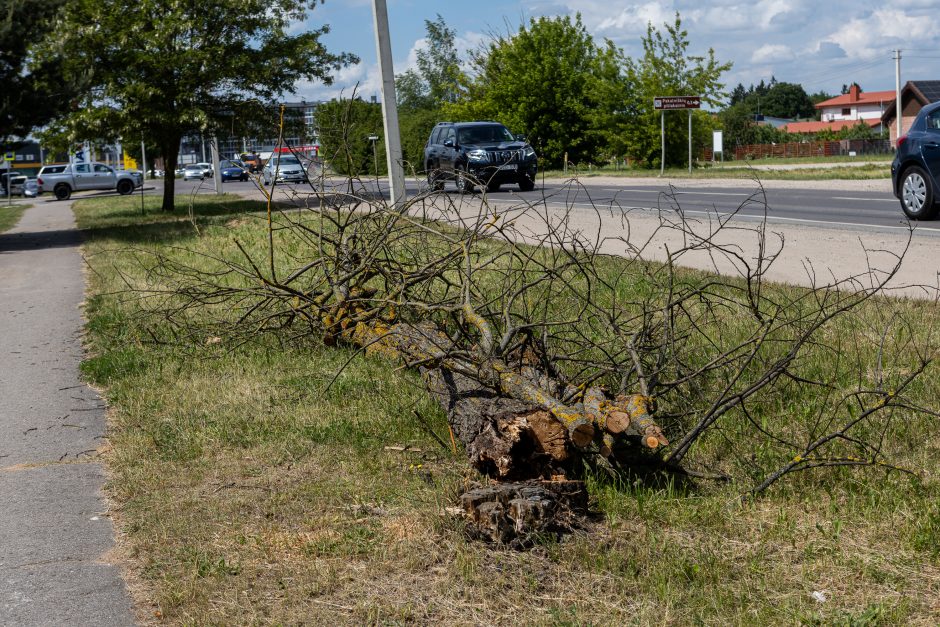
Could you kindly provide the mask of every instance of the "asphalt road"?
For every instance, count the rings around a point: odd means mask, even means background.
[[[97,452],[104,445],[105,425],[104,404],[96,392],[79,381],[79,364],[83,356],[81,337],[83,322],[79,307],[84,295],[80,241],[68,202],[39,202],[29,209],[15,230],[0,235],[0,505],[0,625],[32,626],[45,625],[132,625],[131,605],[120,572],[109,555],[113,548],[113,530],[101,489],[106,477]]]
[[[684,182],[674,187],[651,180],[620,179],[612,185],[609,178],[601,182],[586,177],[580,181],[581,187],[575,188],[559,180],[539,181],[534,191],[521,193],[514,185],[507,185],[489,196],[494,200],[538,202],[544,200],[551,206],[589,210],[593,207],[610,208],[628,211],[653,211],[661,207],[679,205],[688,214],[735,214],[740,218],[750,220],[763,218],[766,201],[767,216],[771,222],[835,228],[859,228],[867,231],[906,232],[909,224],[900,209],[899,202],[889,191],[875,192],[767,187],[761,191],[754,181],[743,180],[714,187],[712,180],[703,185],[693,181]],[[214,193],[212,181],[198,182],[177,180],[177,194]],[[251,182],[225,182],[222,189],[239,194],[248,194],[257,187]],[[917,234],[924,236],[940,236],[940,221],[918,224]],[[385,180],[364,182],[371,190],[378,186],[387,197],[388,186]],[[409,195],[418,193],[424,186],[414,181],[408,181],[406,185]],[[280,185],[281,190],[304,194],[304,186]],[[148,183],[148,193],[162,193],[162,182]],[[448,193],[457,194],[452,183],[446,186]]]

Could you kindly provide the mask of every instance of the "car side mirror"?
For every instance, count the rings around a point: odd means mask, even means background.
[[[527,138],[524,134],[519,134],[514,136],[517,141],[523,142],[527,142]]]
[[[446,140],[445,140],[443,144],[445,147],[452,148],[456,145],[455,144],[454,140],[450,139]]]

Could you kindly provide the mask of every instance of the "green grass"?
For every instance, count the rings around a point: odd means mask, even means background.
[[[905,461],[926,471],[920,480],[895,472],[837,472],[803,476],[784,482],[760,499],[739,504],[740,486],[587,477],[600,517],[584,532],[522,553],[491,548],[465,539],[459,522],[444,512],[471,474],[462,454],[440,446],[429,430],[448,442],[445,416],[428,398],[418,377],[389,363],[322,346],[313,338],[266,335],[238,346],[206,337],[195,343],[154,343],[168,331],[157,321],[139,315],[143,302],[123,287],[145,280],[149,251],[212,267],[205,255],[236,255],[235,238],[252,251],[264,250],[261,205],[199,198],[194,226],[184,214],[134,213],[134,200],[111,198],[74,203],[78,222],[88,235],[85,252],[92,270],[85,377],[104,389],[110,405],[109,491],[116,501],[115,519],[140,586],[135,586],[142,607],[154,607],[168,624],[273,624],[740,625],[932,625],[940,621],[940,520],[936,473],[940,449],[923,419],[899,429],[897,439],[920,439]],[[927,302],[869,303],[860,318],[876,325],[897,310],[927,331],[938,326],[936,306]],[[768,409],[779,420],[798,420],[798,408],[814,401],[810,390]],[[918,394],[931,405],[940,394],[935,372]],[[855,330],[837,327],[822,339],[834,344]],[[832,354],[822,350],[816,369],[833,369]],[[862,348],[846,346],[850,358],[872,359]],[[721,453],[718,441],[705,448],[708,455]],[[411,444],[409,453],[385,448]],[[824,592],[826,602],[814,601],[813,592]]]
[[[0,233],[6,232],[16,226],[24,213],[31,205],[20,203],[9,205],[5,203],[0,203]]]

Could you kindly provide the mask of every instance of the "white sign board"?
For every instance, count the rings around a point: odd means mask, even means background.
[[[715,130],[713,133],[713,153],[723,153],[723,131],[719,130]]]

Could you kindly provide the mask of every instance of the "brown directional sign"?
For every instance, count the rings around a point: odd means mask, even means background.
[[[671,97],[656,97],[653,102],[655,110],[692,109],[698,109],[701,105],[701,96],[673,96]]]

